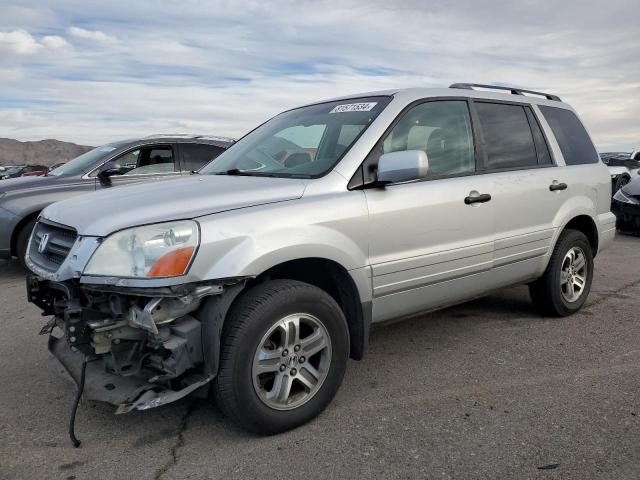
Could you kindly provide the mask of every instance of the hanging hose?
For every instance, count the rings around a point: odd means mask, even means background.
[[[76,438],[74,430],[75,420],[77,410],[83,391],[85,382],[86,368],[87,364],[87,360],[85,359],[82,364],[80,381],[78,385],[77,391],[72,407],[69,426],[69,436],[74,447],[78,448],[82,442]]]

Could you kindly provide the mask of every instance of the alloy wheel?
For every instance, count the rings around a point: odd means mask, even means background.
[[[320,389],[327,375],[331,362],[331,341],[327,329],[318,318],[308,314],[299,313],[286,316],[275,323],[265,334],[258,345],[252,364],[252,373],[254,389],[263,403],[276,410],[289,410],[299,407],[309,401]]]
[[[588,271],[588,267],[586,257],[584,251],[578,247],[572,247],[566,254],[562,263],[560,275],[560,286],[562,295],[565,300],[570,303],[577,301],[582,294],[586,286]]]

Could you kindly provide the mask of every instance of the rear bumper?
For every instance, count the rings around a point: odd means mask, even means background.
[[[613,241],[615,236],[616,228],[616,218],[614,214],[610,212],[606,212],[606,213],[598,215],[598,233],[599,237],[598,242],[598,251],[602,250],[609,246]]]

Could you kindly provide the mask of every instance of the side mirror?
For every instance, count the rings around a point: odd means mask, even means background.
[[[116,162],[110,161],[104,164],[100,169],[97,176],[101,184],[107,186],[112,184],[110,177],[116,175],[123,175],[124,171]]]
[[[389,183],[404,182],[423,178],[427,175],[428,169],[428,160],[427,155],[424,151],[418,150],[407,150],[383,154],[378,161],[377,178],[377,183],[383,185]]]

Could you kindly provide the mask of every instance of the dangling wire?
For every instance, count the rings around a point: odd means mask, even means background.
[[[87,364],[87,360],[85,359],[82,364],[81,371],[81,375],[76,394],[72,407],[69,426],[69,435],[72,443],[75,448],[79,448],[81,441],[76,438],[74,430],[75,420],[77,410],[83,391],[85,382],[86,368]]]

